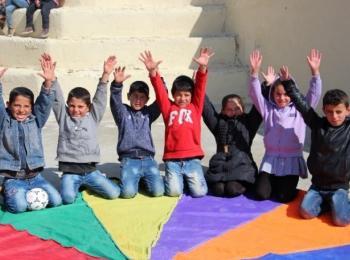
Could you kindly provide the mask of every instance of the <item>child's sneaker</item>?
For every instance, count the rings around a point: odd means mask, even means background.
[[[24,31],[22,33],[23,36],[26,36],[34,32],[34,31],[33,27],[26,27]]]
[[[14,36],[15,30],[14,28],[8,28],[8,31],[7,36],[11,37]]]
[[[49,33],[49,29],[43,29],[39,37],[40,38],[44,39],[48,37]]]

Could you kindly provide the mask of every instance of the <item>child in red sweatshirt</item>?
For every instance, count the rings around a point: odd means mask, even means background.
[[[196,76],[195,84],[190,77],[182,75],[176,78],[173,83],[171,91],[174,101],[170,100],[166,91],[158,71],[158,65],[162,62],[153,60],[151,52],[147,51],[141,54],[140,60],[145,64],[146,68],[149,72],[151,81],[155,91],[157,100],[162,114],[165,125],[165,143],[163,159],[165,163],[165,194],[169,196],[180,196],[183,192],[185,181],[189,189],[189,192],[192,197],[201,197],[206,195],[208,188],[204,176],[200,160],[203,158],[204,154],[201,145],[201,115],[203,110],[207,77],[207,67],[210,59],[214,54],[209,48],[201,48],[199,57],[193,59],[199,66]]]

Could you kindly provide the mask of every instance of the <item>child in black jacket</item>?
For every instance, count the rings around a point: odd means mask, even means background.
[[[311,129],[311,147],[309,156],[307,162],[308,168],[312,176],[311,185],[302,202],[300,208],[300,213],[303,217],[308,219],[313,218],[322,213],[322,209],[327,208],[331,209],[334,224],[338,226],[347,226],[350,222],[350,206],[348,198],[350,175],[350,111],[348,95],[344,91],[337,89],[327,91],[323,99],[323,111],[326,117],[320,117],[305,101],[304,97],[296,87],[293,81],[290,79],[282,82],[283,86],[293,102],[302,115],[306,123]],[[284,71],[288,72],[288,68],[284,67]]]

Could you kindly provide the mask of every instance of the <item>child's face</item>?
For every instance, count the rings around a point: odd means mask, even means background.
[[[73,97],[69,100],[68,105],[68,111],[70,116],[73,117],[77,118],[86,116],[86,115],[89,111],[89,106],[83,100],[78,98]]]
[[[341,103],[337,105],[326,105],[323,107],[323,111],[327,119],[327,120],[332,126],[337,127],[343,124],[343,121],[344,123],[346,117],[350,115],[350,107],[346,107],[345,104]]]
[[[9,109],[13,118],[20,122],[25,120],[30,116],[32,112],[32,108],[31,101],[29,98],[24,96],[18,95],[12,103],[7,103]]]
[[[273,97],[275,104],[276,102],[277,107],[282,108],[286,107],[291,101],[290,97],[287,95],[285,90],[283,86],[284,85],[279,85],[277,86],[276,86],[273,92]]]
[[[133,109],[137,111],[142,109],[147,103],[149,98],[148,97],[145,93],[137,91],[135,91],[128,95],[129,102],[130,100],[130,105],[132,108]]]
[[[175,91],[174,96],[173,94],[174,102],[175,104],[181,108],[183,108],[189,105],[191,102],[192,95],[191,92],[187,91]]]
[[[222,110],[221,112],[222,114],[228,116],[226,117],[231,117],[238,116],[243,114],[243,109],[239,102],[239,100],[235,98],[230,98],[232,99],[228,99],[226,104]]]

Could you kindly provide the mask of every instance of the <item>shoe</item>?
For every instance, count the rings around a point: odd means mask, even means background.
[[[34,31],[33,27],[26,27],[24,31],[22,33],[23,36],[26,36],[34,32]]]
[[[14,28],[8,28],[8,31],[7,36],[11,37],[14,36],[15,30]]]
[[[44,39],[48,37],[49,33],[49,29],[43,29],[39,37],[40,38]]]

